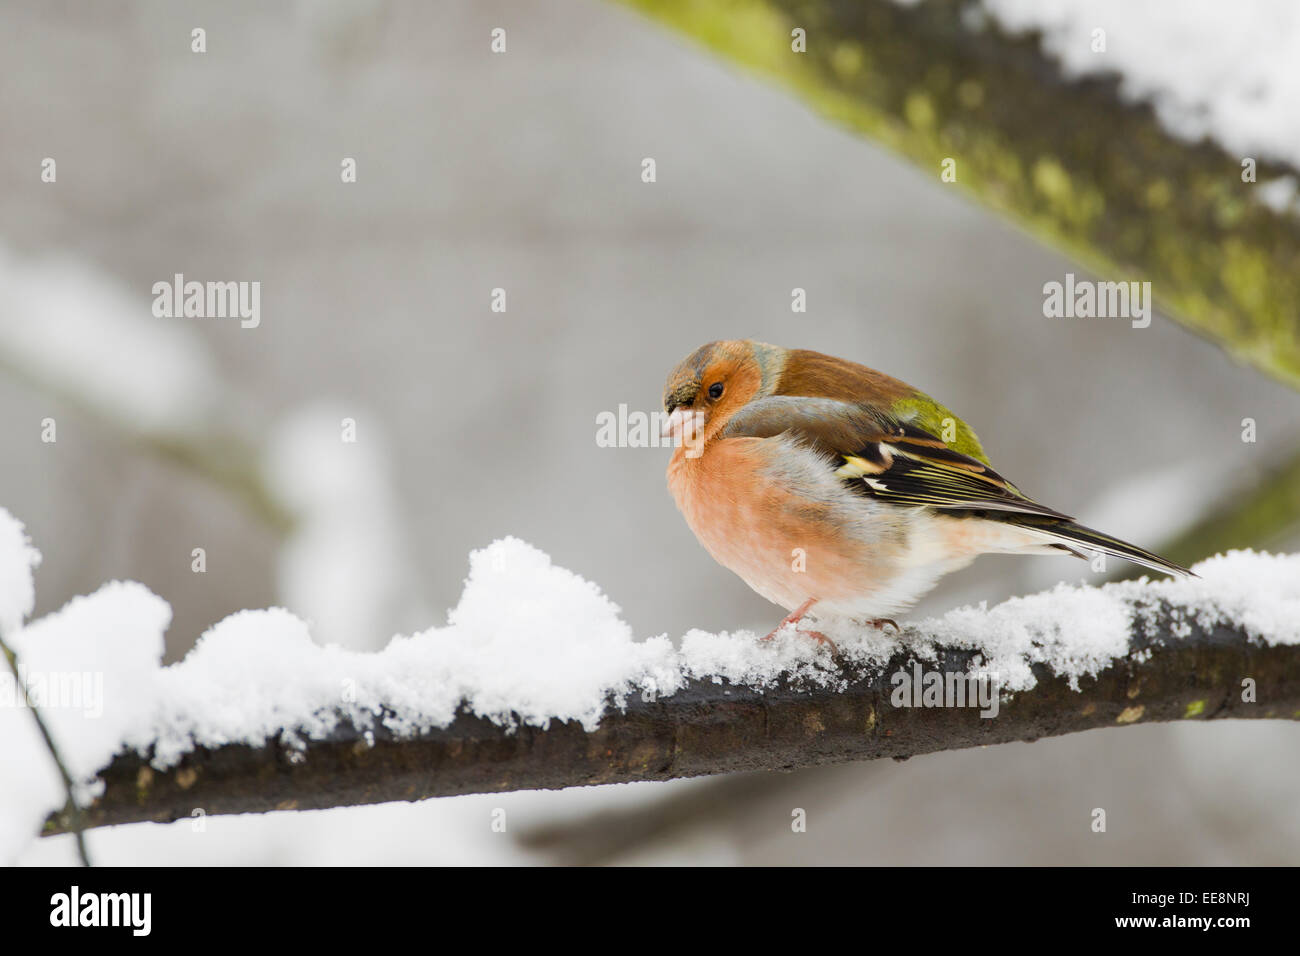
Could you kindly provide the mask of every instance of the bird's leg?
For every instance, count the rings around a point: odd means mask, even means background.
[[[781,629],[789,624],[793,624],[797,626],[801,619],[816,602],[815,598],[810,598],[797,608],[791,612],[770,632],[762,640],[772,640]]]
[[[789,614],[771,631],[762,640],[767,641],[772,640],[781,629],[789,624],[795,625],[797,634],[813,638],[819,643],[828,645],[835,657],[839,656],[838,648],[832,640],[820,632],[802,629],[797,626],[803,617],[816,602],[817,598],[810,598]]]

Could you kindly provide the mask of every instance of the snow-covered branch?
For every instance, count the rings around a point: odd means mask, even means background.
[[[1242,717],[1294,719],[1300,712],[1300,557],[1236,552],[1199,564],[1200,579],[1057,588],[990,607],[963,608],[893,634],[832,620],[818,623],[839,642],[840,658],[792,631],[767,642],[752,633],[687,633],[677,645],[664,635],[639,642],[600,589],[514,538],[474,553],[464,593],[445,626],[394,639],[380,652],[363,652],[314,643],[307,624],[283,609],[238,612],[209,630],[181,663],[158,666],[169,607],[139,584],[113,583],[40,620],[16,627],[31,610],[33,552],[14,519],[0,511],[0,591],[19,596],[4,612],[29,696],[40,704],[78,786],[89,825],[170,820],[193,815],[334,807],[457,794],[658,779],[918,754],[1153,721]],[[56,776],[36,773],[44,756],[28,722],[13,708],[0,708],[1,761],[24,767],[12,812],[1,814],[14,837],[25,824],[52,834],[67,829]],[[84,694],[72,700],[59,675],[73,675]]]
[[[513,728],[464,712],[445,727],[397,734],[378,723],[362,729],[345,716],[324,736],[292,744],[276,739],[258,746],[242,743],[197,748],[163,771],[138,752],[120,753],[100,775],[105,790],[86,812],[92,826],[213,814],[325,808],[471,793],[562,787],[756,770],[785,770],[826,763],[912,755],[1158,721],[1239,717],[1296,719],[1300,712],[1300,647],[1253,640],[1244,624],[1204,623],[1184,606],[1137,599],[1125,602],[1134,613],[1129,652],[1109,662],[1094,678],[1082,677],[1077,691],[1046,662],[1031,665],[1036,684],[999,702],[997,717],[984,717],[977,706],[896,706],[904,690],[921,705],[925,687],[904,688],[895,674],[963,673],[984,671],[977,651],[935,646],[932,655],[899,650],[884,665],[845,664],[828,684],[784,674],[764,688],[700,677],[687,679],[675,692],[653,700],[633,699],[609,712],[590,730],[574,719]],[[45,832],[63,832],[66,823],[55,814]]]

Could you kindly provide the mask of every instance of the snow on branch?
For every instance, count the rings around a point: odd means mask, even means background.
[[[752,633],[689,632],[676,647],[665,635],[640,642],[600,590],[521,541],[508,538],[473,554],[464,593],[445,626],[394,639],[379,653],[315,644],[305,623],[283,609],[238,612],[206,632],[183,662],[159,666],[169,607],[139,584],[115,582],[39,620],[12,628],[29,610],[31,551],[21,534],[11,534],[15,555],[0,555],[7,586],[21,596],[6,615],[27,692],[43,711],[76,782],[87,825],[170,820],[193,815],[334,807],[465,793],[572,786],[895,757],[1143,722],[1224,717],[1294,718],[1300,714],[1300,557],[1237,552],[1201,563],[1199,579],[1058,588],[988,608],[962,608],[894,635],[832,621],[821,625],[839,641],[840,659],[793,632],[766,643]],[[45,753],[14,705],[0,708],[0,763],[15,771],[0,778],[0,857],[24,834],[67,830],[57,775],[40,773]],[[66,698],[63,675],[84,675],[81,697]]]
[[[155,770],[146,756],[133,752],[118,755],[100,775],[105,790],[85,813],[91,826],[180,819],[193,815],[315,809],[462,794],[576,786],[756,770],[783,770],[842,761],[895,757],[1047,737],[1091,729],[1171,720],[1240,717],[1295,719],[1300,713],[1300,650],[1296,646],[1260,644],[1230,624],[1179,626],[1180,609],[1159,602],[1144,606],[1153,624],[1138,624],[1131,635],[1134,648],[1073,690],[1067,677],[1053,676],[1047,664],[1032,665],[1037,684],[1001,703],[996,718],[983,718],[978,707],[895,707],[900,688],[890,675],[979,670],[977,655],[969,650],[935,647],[933,659],[900,651],[882,667],[847,666],[835,672],[841,686],[778,678],[764,690],[723,680],[690,677],[674,693],[649,701],[636,698],[611,711],[590,731],[574,720],[509,728],[484,717],[462,712],[447,726],[398,735],[380,725],[362,729],[344,717],[324,736],[293,744],[277,739],[258,745],[235,743],[194,749],[168,770]],[[47,822],[46,833],[65,832],[66,823],[58,813]],[[1250,680],[1255,700],[1242,699],[1244,680]]]

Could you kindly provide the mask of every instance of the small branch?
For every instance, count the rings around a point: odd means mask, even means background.
[[[4,656],[17,684],[22,691],[24,704],[32,715],[45,744],[58,770],[68,799],[61,815],[67,822],[67,829],[74,834],[79,858],[83,866],[91,866],[84,836],[86,825],[85,814],[78,805],[74,792],[74,784],[57,747],[37,707],[29,695],[19,668],[16,654],[0,633],[0,651]]]
[[[120,753],[100,775],[106,789],[86,811],[89,826],[181,819],[193,815],[316,809],[463,794],[566,787],[760,770],[780,770],[885,757],[903,759],[918,754],[1050,737],[1098,728],[1187,719],[1300,718],[1300,646],[1266,646],[1225,625],[1175,638],[1167,609],[1160,610],[1155,635],[1135,624],[1130,653],[1075,690],[1041,664],[1036,666],[1037,686],[1003,700],[997,717],[986,719],[973,707],[895,707],[891,675],[919,663],[925,670],[966,672],[979,666],[971,650],[940,649],[935,661],[900,652],[882,668],[845,667],[848,688],[839,691],[784,682],[766,691],[700,680],[658,701],[631,701],[624,711],[611,710],[592,733],[569,721],[510,730],[463,712],[449,727],[412,737],[397,737],[377,726],[369,743],[366,731],[347,725],[326,739],[307,741],[304,751],[277,741],[261,746],[236,745],[197,749],[165,772],[151,768],[147,755]],[[48,819],[45,834],[67,832],[73,825],[62,813]],[[1243,679],[1253,679],[1256,703],[1243,701]]]

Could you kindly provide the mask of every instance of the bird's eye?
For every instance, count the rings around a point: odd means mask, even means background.
[[[720,381],[711,385],[708,390],[708,396],[714,400],[720,398],[724,390],[724,385]]]

